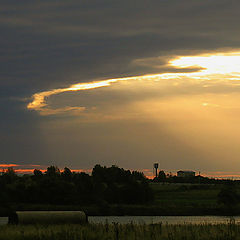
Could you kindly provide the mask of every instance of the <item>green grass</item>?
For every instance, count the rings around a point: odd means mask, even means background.
[[[200,184],[202,185],[194,184],[159,184],[155,183],[150,185],[154,193],[155,198],[152,204],[159,208],[166,210],[167,215],[175,215],[174,213],[181,215],[191,215],[217,214],[221,214],[219,209],[222,207],[218,202],[218,198],[217,196],[222,186],[220,185],[214,185]]]
[[[240,226],[233,223],[226,224],[210,225],[212,224],[192,225],[191,224],[175,225],[149,224],[150,225],[142,224],[141,225],[135,224],[91,224],[80,226],[82,225],[58,225],[42,226],[38,225],[0,226],[0,240],[99,240],[141,240],[209,240],[240,240]]]
[[[234,211],[231,212],[221,204],[219,204],[217,196],[223,186],[219,184],[218,185],[210,184],[168,184],[154,183],[150,184],[155,196],[154,200],[145,205],[127,204],[112,204],[102,203],[85,206],[81,205],[61,205],[21,204],[19,203],[11,208],[19,211],[37,210],[82,210],[91,216],[112,215],[188,215],[240,215],[240,204],[234,206]],[[240,194],[240,185],[237,185],[238,191]]]
[[[153,184],[151,186],[154,192],[155,199],[155,203],[160,204],[179,203],[184,204],[182,203],[192,204],[190,203],[209,204],[217,204],[217,196],[220,190],[221,186],[207,185],[194,185],[168,184]]]

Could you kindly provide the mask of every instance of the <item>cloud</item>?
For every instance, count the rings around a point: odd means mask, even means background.
[[[52,109],[48,108],[44,108],[44,111],[43,109],[39,109],[41,115],[45,116],[48,115],[53,115],[69,113],[70,111],[70,114],[75,115],[81,113],[85,110],[85,107],[62,107],[64,108]]]
[[[210,166],[212,160],[221,168],[223,161],[218,162],[219,158],[228,160],[227,151],[215,157],[212,148],[217,152],[224,147],[218,142],[221,124],[225,124],[224,138],[231,142],[228,146],[232,159],[237,159],[239,155],[234,141],[239,141],[234,135],[237,131],[238,127],[234,119],[238,119],[239,85],[238,76],[231,74],[220,75],[204,76],[197,75],[204,69],[194,66],[185,68],[170,66],[167,62],[179,56],[196,56],[200,54],[233,51],[240,48],[239,41],[240,35],[238,23],[240,19],[239,11],[240,1],[215,0],[209,1],[176,0],[168,1],[164,0],[114,1],[105,0],[79,1],[75,0],[59,1],[2,0],[0,14],[1,47],[0,52],[0,89],[1,111],[0,126],[1,155],[5,162],[54,164],[71,162],[75,166],[88,168],[98,162],[112,163],[114,161],[121,166],[149,168],[149,162],[159,158],[167,159],[164,163],[171,169],[171,164],[178,164],[180,155],[184,166],[193,165],[200,162],[202,166]],[[85,84],[129,77],[131,80],[112,82],[108,86],[78,91],[67,91],[72,85]],[[212,142],[202,147],[194,143],[198,136],[204,142],[208,141],[201,135],[205,130]],[[131,77],[161,74],[160,80],[156,78],[135,80]],[[35,100],[36,108],[26,109],[26,103],[17,99],[27,99],[28,104]],[[221,107],[203,107],[201,103],[216,104]],[[216,122],[220,121],[219,125],[212,124],[212,117]],[[213,130],[218,127],[218,133]]]
[[[234,80],[240,80],[240,72],[239,68],[240,56],[240,52],[220,52],[212,54],[208,53],[195,56],[178,56],[172,59],[169,57],[165,57],[169,60],[163,66],[162,62],[167,61],[161,57],[156,58],[138,59],[134,62],[135,64],[146,65],[152,64],[154,68],[158,68],[158,62],[160,59],[160,67],[165,68],[166,73],[120,78],[108,79],[96,82],[80,83],[72,85],[66,88],[60,88],[33,94],[33,100],[28,104],[27,109],[32,110],[39,111],[41,115],[51,115],[64,113],[74,111],[75,113],[84,111],[87,107],[69,107],[69,106],[56,109],[53,109],[48,106],[47,100],[50,96],[70,92],[92,90],[94,89],[111,86],[111,84],[123,81],[147,81],[145,80],[156,82],[160,81],[180,79],[181,81],[192,80],[200,82],[207,81],[212,81],[220,79],[229,81]],[[202,106],[220,106],[216,104],[203,103]],[[207,84],[202,87],[207,87]]]
[[[17,164],[0,164],[0,168],[4,168],[15,167],[20,166]]]
[[[117,77],[134,76],[159,73],[159,69],[155,69],[150,66],[134,65],[130,64],[136,59],[150,58],[156,56],[163,56],[170,51],[186,50],[193,51],[211,50],[221,47],[238,47],[239,32],[235,23],[240,21],[238,12],[239,2],[234,1],[230,4],[223,0],[206,1],[199,3],[188,0],[178,1],[174,0],[170,2],[152,0],[147,3],[141,0],[137,4],[126,0],[118,2],[103,1],[100,5],[99,1],[83,2],[71,0],[70,1],[46,2],[34,2],[24,1],[20,4],[16,1],[2,1],[2,8],[0,29],[3,37],[0,39],[1,49],[0,59],[1,65],[0,69],[1,73],[0,82],[4,93],[13,96],[17,95],[26,97],[28,94],[78,83],[80,78],[82,82],[88,82],[94,79],[108,79]]]

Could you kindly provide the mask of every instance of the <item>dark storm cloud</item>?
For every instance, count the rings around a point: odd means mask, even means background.
[[[150,57],[167,54],[165,52],[183,49],[194,49],[203,50],[229,46],[238,47],[236,41],[239,36],[237,24],[239,20],[238,12],[239,2],[219,0],[211,1],[139,1],[135,2],[123,1],[71,1],[33,1],[1,1],[0,23],[1,37],[0,41],[1,47],[0,53],[1,69],[1,87],[11,95],[21,95],[28,96],[34,92],[60,86],[64,86],[74,83],[96,78],[105,78],[157,72],[157,70],[141,66],[131,66],[130,63],[137,58]],[[19,92],[13,90],[17,86]]]

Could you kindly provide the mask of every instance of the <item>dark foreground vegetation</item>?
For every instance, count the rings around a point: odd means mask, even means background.
[[[44,226],[38,225],[0,226],[0,239],[9,240],[72,240],[76,239],[81,240],[110,240],[108,239],[117,240],[190,240],[240,240],[240,226],[235,224],[233,221],[228,224],[221,224],[213,225],[209,224],[195,225],[188,224],[180,225],[162,225],[161,223],[157,224],[142,225],[134,224],[102,224],[89,224],[84,226],[78,225],[54,225]]]
[[[93,169],[91,174],[81,172],[79,173],[72,172],[68,167],[61,171],[55,166],[48,167],[46,172],[35,169],[33,175],[17,175],[11,167],[0,176],[0,216],[6,216],[15,211],[40,210],[83,210],[88,215],[240,215],[240,181],[210,179],[205,177],[199,176],[188,178],[182,178],[170,175],[166,175],[163,171],[159,171],[159,176],[153,180],[147,179],[141,172],[125,170],[116,166],[108,167],[103,167],[97,164]]]
[[[43,173],[39,170],[35,169],[33,175],[26,175],[20,176],[16,174],[12,168],[10,168],[0,176],[0,206],[3,215],[5,211],[19,210],[39,206],[46,208],[53,206],[72,206],[74,209],[74,206],[88,206],[93,205],[98,206],[103,209],[107,209],[109,204],[144,204],[153,200],[153,194],[147,180],[143,174],[139,172],[126,170],[113,166],[109,168],[96,165],[92,171],[92,175],[89,175],[83,172],[77,173],[71,172],[70,168],[64,168],[63,173],[56,167],[52,166],[47,168],[47,172]]]

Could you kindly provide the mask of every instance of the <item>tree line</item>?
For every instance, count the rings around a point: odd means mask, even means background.
[[[142,204],[151,201],[153,197],[153,194],[146,178],[143,173],[136,171],[125,170],[116,166],[107,167],[99,165],[96,165],[92,170],[92,174],[90,175],[84,172],[73,172],[67,167],[61,172],[57,166],[49,166],[45,172],[35,169],[32,175],[17,175],[13,168],[8,168],[0,177],[0,201],[1,206],[15,204],[15,203],[32,204],[37,204],[74,205],[105,204]]]
[[[196,176],[192,176],[180,177],[172,174],[167,173],[167,174],[162,170],[161,169],[158,173],[157,178],[156,176],[153,180],[153,182],[166,183],[182,183],[201,184],[229,184],[233,182],[234,182],[239,185],[240,181],[239,180],[225,179],[220,179],[205,177],[200,175],[200,174]]]

